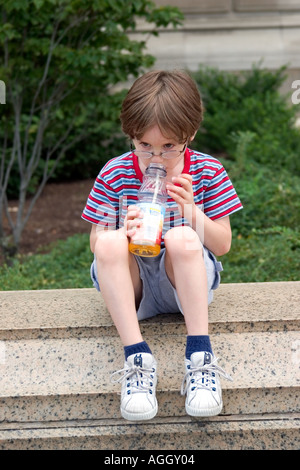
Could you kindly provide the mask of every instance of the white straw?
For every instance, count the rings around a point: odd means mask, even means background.
[[[152,203],[155,204],[156,202],[157,197],[159,188],[159,176],[157,172],[155,183],[155,188],[154,192],[153,199]]]

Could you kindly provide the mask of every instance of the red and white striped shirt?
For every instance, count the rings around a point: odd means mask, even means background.
[[[117,229],[123,226],[128,206],[138,202],[138,191],[143,180],[143,176],[138,163],[138,159],[131,151],[107,162],[100,172],[88,197],[87,202],[82,214],[83,219],[110,229]],[[192,174],[194,198],[195,204],[212,220],[224,217],[242,209],[242,204],[222,164],[216,158],[187,148],[185,152],[185,157],[183,173]],[[169,196],[167,203],[163,232],[163,237],[167,230],[174,226],[189,225],[187,221],[180,215],[176,202]]]

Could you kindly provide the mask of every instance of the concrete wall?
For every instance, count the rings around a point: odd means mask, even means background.
[[[262,61],[263,66],[274,70],[284,64],[289,64],[289,78],[283,91],[292,90],[292,82],[300,78],[300,0],[156,0],[157,5],[171,5],[179,7],[185,14],[184,25],[175,31],[171,28],[160,32],[159,37],[149,37],[148,42],[148,51],[157,58],[155,68],[161,68],[168,69],[178,67],[196,70],[200,63],[226,70],[247,70],[255,63]],[[146,24],[140,23],[135,36],[144,40],[146,35],[140,33],[146,29]]]

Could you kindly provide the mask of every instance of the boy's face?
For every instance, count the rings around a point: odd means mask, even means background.
[[[175,138],[169,138],[164,136],[157,125],[156,125],[145,132],[141,139],[133,139],[133,144],[138,154],[138,151],[150,152],[154,154],[151,158],[145,158],[139,155],[138,156],[139,163],[142,173],[148,167],[151,162],[163,164],[166,168],[167,172],[176,168],[179,166],[184,164],[184,153],[186,146],[186,144],[179,143]],[[175,151],[180,153],[173,158],[164,158],[160,153]]]

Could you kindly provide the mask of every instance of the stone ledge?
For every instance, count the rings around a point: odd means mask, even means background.
[[[82,289],[49,290],[27,291],[0,291],[0,332],[7,331],[37,329],[111,327],[113,324],[101,295],[93,288],[86,288]],[[235,323],[249,322],[253,323],[266,322],[290,322],[297,323],[300,319],[300,281],[293,282],[277,282],[255,283],[223,284],[214,292],[214,300],[209,308],[209,320],[211,324],[218,323]],[[183,322],[182,316],[176,315],[175,323]],[[172,320],[172,315],[162,315],[167,322]],[[158,316],[150,322],[160,322]],[[146,325],[149,320],[140,322]]]

